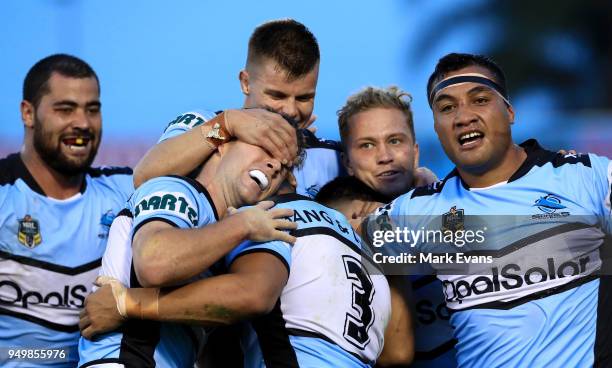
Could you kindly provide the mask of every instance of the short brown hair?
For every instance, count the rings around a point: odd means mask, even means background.
[[[250,38],[248,47],[247,64],[256,62],[264,58],[268,58],[274,61],[286,72],[289,79],[296,79],[304,76],[314,69],[320,59],[320,55],[318,43],[315,37],[305,25],[292,19],[280,19],[264,23],[256,28]]]
[[[414,129],[413,116],[411,108],[412,96],[395,85],[387,88],[367,87],[357,93],[350,96],[345,104],[341,109],[337,111],[339,128],[342,145],[345,147],[349,131],[349,126],[348,122],[351,117],[361,112],[374,108],[394,108],[399,110],[405,114],[408,127],[414,141],[416,141]]]

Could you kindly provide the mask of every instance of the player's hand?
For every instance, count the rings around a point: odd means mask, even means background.
[[[244,142],[261,147],[285,165],[291,166],[297,154],[297,141],[295,129],[279,114],[262,109],[242,109],[238,110],[225,110],[226,127],[229,133],[234,137]]]
[[[84,307],[80,314],[79,326],[81,333],[85,338],[90,339],[97,335],[117,329],[123,323],[126,318],[125,307],[125,300],[127,291],[126,287],[117,280],[113,278],[105,276],[99,276],[96,280],[95,285],[101,287],[86,298]],[[123,308],[123,315],[120,313]]]
[[[292,216],[294,212],[292,209],[280,208],[272,208],[275,202],[269,201],[262,201],[256,205],[245,210],[237,212],[234,216],[242,216],[243,221],[248,231],[248,239],[259,242],[263,242],[273,240],[280,240],[291,244],[295,243],[296,238],[288,234],[285,230],[293,230],[297,228],[297,224],[285,218]]]
[[[415,170],[414,177],[414,186],[416,187],[428,185],[438,181],[437,176],[429,169],[425,167],[419,167]]]

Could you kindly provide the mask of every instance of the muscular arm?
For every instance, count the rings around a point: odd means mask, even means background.
[[[407,301],[405,295],[407,290],[409,290],[409,283],[405,281],[405,277],[401,276],[388,276],[390,286],[392,313],[389,322],[385,331],[384,342],[384,348],[377,362],[377,366],[382,367],[402,367],[407,366],[412,362],[414,355],[414,339],[412,325],[412,319]]]
[[[154,287],[174,285],[197,275],[205,270],[244,240],[265,241],[277,239],[291,243],[295,241],[294,237],[280,230],[294,229],[296,224],[284,219],[294,213],[291,209],[279,208],[268,209],[274,204],[269,201],[265,201],[255,206],[227,217],[220,221],[200,228],[190,229],[182,229],[174,227],[162,221],[151,221],[139,228],[134,236],[132,244],[134,268],[140,284],[146,287]]]
[[[155,177],[174,174],[179,175],[187,175],[202,163],[206,161],[215,150],[204,141],[204,137],[211,129],[211,124],[207,123],[189,130],[177,136],[165,140],[152,147],[139,162],[134,169],[134,187],[138,188],[144,182]],[[281,115],[261,109],[243,109],[241,110],[226,110],[224,118],[227,130],[231,136],[247,143],[260,146],[285,164],[290,164],[294,159],[297,152],[297,141],[295,130]]]
[[[173,290],[164,290],[160,292],[160,288],[142,288],[126,289],[115,280],[115,285],[106,284],[87,298],[84,309],[81,313],[79,325],[84,337],[88,338],[115,329],[122,323],[123,319],[118,313],[117,298],[120,293],[127,318],[135,318],[170,322],[200,324],[206,326],[225,325],[270,312],[276,303],[288,278],[288,270],[280,259],[269,253],[257,252],[241,256],[234,261],[228,274],[200,280]]]
[[[152,178],[167,175],[187,175],[202,163],[206,161],[214,151],[213,147],[205,143],[203,134],[211,129],[210,125],[203,128],[197,127],[172,138],[163,141],[151,147],[138,163],[134,169],[133,179],[135,188],[137,188],[146,181]]]

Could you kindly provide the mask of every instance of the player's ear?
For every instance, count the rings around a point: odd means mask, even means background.
[[[512,105],[507,105],[508,116],[510,124],[514,124],[515,118],[515,114]]]
[[[414,147],[414,167],[415,169],[419,167],[419,147],[418,143],[415,142]]]
[[[352,176],[354,175],[354,172],[351,166],[350,161],[347,154],[343,152],[341,152],[341,159],[349,175]]]
[[[245,96],[249,94],[249,76],[248,72],[244,69],[239,72],[239,77],[240,85],[242,92]]]
[[[34,115],[35,113],[33,104],[28,101],[24,100],[22,101],[21,102],[20,107],[21,117],[25,127],[29,128],[33,128],[34,122]]]

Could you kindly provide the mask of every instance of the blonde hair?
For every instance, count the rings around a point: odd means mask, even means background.
[[[412,96],[395,85],[387,88],[368,87],[350,96],[343,107],[337,111],[339,128],[342,145],[345,147],[345,142],[348,136],[349,130],[349,119],[353,116],[361,112],[374,108],[394,108],[399,110],[404,113],[408,127],[413,138],[416,141],[414,130],[413,116],[411,108]]]

